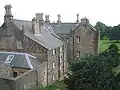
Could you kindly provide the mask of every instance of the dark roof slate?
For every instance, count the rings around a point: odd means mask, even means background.
[[[37,58],[29,54],[25,53],[11,52],[0,52],[0,61],[5,63],[11,66],[11,67],[15,67],[24,68],[32,69],[36,67],[38,67],[36,66],[41,64],[39,60],[35,59]]]
[[[55,31],[55,33],[70,33],[70,29],[73,30],[75,29],[78,24],[74,23],[60,23],[59,25],[56,23],[51,23],[51,25]]]
[[[70,34],[70,29],[73,31],[82,24],[80,22],[79,24],[73,23],[60,23],[59,25],[56,23],[51,23],[51,25],[55,31],[55,33],[69,34]],[[88,24],[91,29],[96,31],[96,30],[89,22]]]
[[[59,47],[63,45],[63,42],[58,38],[60,37],[55,34],[53,29],[51,25],[48,25],[44,23],[44,25],[41,29],[41,35],[37,36],[35,36],[32,32],[32,22],[31,21],[19,20],[14,19],[14,23],[21,31],[22,29],[23,24],[24,26],[24,33],[25,31],[24,35],[25,35],[31,39],[38,43],[44,47],[48,49],[53,49]]]

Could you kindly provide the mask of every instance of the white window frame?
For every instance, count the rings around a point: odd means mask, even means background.
[[[55,78],[55,74],[52,75],[52,79],[54,82]]]
[[[60,49],[60,53],[64,52],[63,51],[63,47],[61,45]]]
[[[55,49],[52,50],[52,55],[55,55]]]
[[[62,63],[63,55],[60,55],[60,65]]]
[[[66,42],[69,43],[69,39],[67,38],[66,37]]]

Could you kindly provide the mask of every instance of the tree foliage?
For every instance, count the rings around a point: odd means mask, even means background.
[[[114,73],[112,72],[112,68],[118,66],[119,62],[119,56],[118,49],[116,45],[112,44],[107,50],[106,48],[106,51],[102,53],[98,54],[93,54],[95,55],[89,54],[91,55],[86,55],[85,57],[81,58],[79,58],[75,60],[72,62],[71,63],[69,69],[70,67],[71,74],[68,74],[68,78],[65,79],[65,82],[68,86],[69,90],[120,90],[120,88],[117,81],[116,80]]]
[[[105,39],[106,38],[112,40],[116,40],[118,42],[120,39],[120,25],[114,26],[113,27],[109,26],[106,25],[101,22],[97,22],[95,26],[95,27],[98,31],[99,29],[101,33],[100,36],[101,40]]]

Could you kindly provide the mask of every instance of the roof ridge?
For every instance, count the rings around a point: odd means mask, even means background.
[[[31,22],[33,21],[28,20],[24,20],[16,19],[12,19],[14,20],[21,21]]]

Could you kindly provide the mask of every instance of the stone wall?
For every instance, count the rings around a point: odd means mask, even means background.
[[[0,84],[1,82],[0,89],[1,90],[29,90],[30,88],[34,88],[35,87],[36,88],[42,86],[40,85],[46,86],[47,84],[47,79],[46,81],[47,73],[46,75],[47,71],[47,67],[46,69],[47,63],[45,63],[47,62],[43,63],[35,69],[34,70],[30,70],[25,73],[18,76],[19,77],[11,78],[5,78],[7,79],[3,78],[0,78]]]
[[[48,82],[47,80],[48,84],[54,83],[53,82],[56,80],[58,80],[58,75],[59,63],[58,65],[59,61],[58,59],[59,59],[58,55],[59,56],[58,50],[60,49],[57,48],[55,49],[54,50],[55,50],[55,54],[53,56],[53,50],[50,50],[48,52],[48,68],[47,66],[48,70],[48,74],[47,72],[48,76]]]
[[[80,51],[80,57],[84,56],[86,54],[92,53],[96,52],[97,44],[97,33],[94,29],[93,31],[89,26],[83,27],[85,26],[80,26],[74,30],[73,34],[72,38],[73,37],[74,42],[73,43],[73,48],[74,46],[73,51],[73,55],[75,59],[77,55],[77,51]],[[80,42],[78,43],[77,44],[76,37],[79,36],[80,38]]]
[[[12,77],[13,76],[12,73],[12,69],[9,65],[2,62],[0,62],[0,77],[5,78]]]

